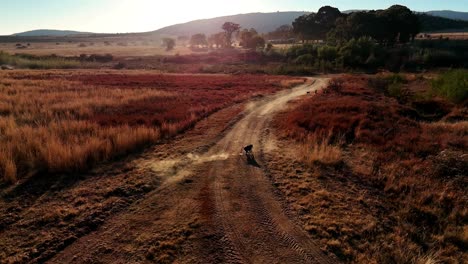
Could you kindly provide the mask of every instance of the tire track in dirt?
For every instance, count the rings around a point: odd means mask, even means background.
[[[270,182],[259,164],[248,164],[243,156],[238,156],[224,161],[213,163],[208,173],[208,177],[214,177],[213,192],[215,197],[216,211],[215,216],[227,241],[225,251],[230,253],[225,257],[229,262],[262,263],[336,263],[335,259],[325,256],[302,229],[295,225],[285,214],[280,203],[276,198]],[[259,146],[273,114],[285,107],[288,101],[324,86],[327,80],[319,79],[312,84],[306,84],[290,91],[281,92],[269,100],[252,105],[249,113],[233,127],[229,133],[211,150],[209,154],[218,153],[239,153],[243,146],[250,144]]]

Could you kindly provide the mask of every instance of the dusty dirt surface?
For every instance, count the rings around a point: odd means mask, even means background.
[[[336,258],[323,252],[297,222],[297,216],[287,210],[268,176],[268,168],[263,159],[265,151],[273,151],[268,145],[269,124],[274,114],[286,106],[288,101],[325,86],[327,79],[309,79],[306,84],[252,101],[242,111],[238,105],[219,113],[198,124],[194,130],[171,142],[159,146],[124,165],[115,177],[124,184],[140,178],[134,186],[143,186],[141,192],[124,200],[121,196],[127,196],[127,188],[117,187],[110,192],[115,201],[125,200],[119,208],[104,214],[97,210],[95,215],[89,215],[86,219],[98,218],[99,222],[85,232],[77,233],[69,224],[68,233],[58,235],[51,243],[45,242],[41,246],[52,248],[45,253],[41,253],[41,248],[25,253],[37,258],[28,258],[31,262],[68,263],[280,263],[336,263]],[[106,178],[98,176],[86,180],[78,185],[83,189],[97,183],[118,186],[117,182],[106,182]],[[254,159],[249,160],[241,154],[242,146],[254,144]],[[61,244],[59,239],[72,232],[69,239]],[[48,199],[42,195],[37,201],[43,200],[43,206],[47,206]],[[64,225],[73,221],[71,219],[62,219]],[[64,205],[70,197],[62,195]],[[11,222],[9,227],[22,224]],[[13,230],[7,228],[3,234]],[[151,179],[153,184],[145,184]],[[11,257],[8,262],[16,262]],[[15,234],[11,234],[12,242]],[[70,189],[78,188],[73,185]]]

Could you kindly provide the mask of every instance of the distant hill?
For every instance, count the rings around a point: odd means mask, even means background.
[[[260,33],[267,33],[272,31],[285,24],[291,24],[298,17],[309,13],[307,12],[276,12],[274,13],[257,13],[241,14],[237,15],[220,17],[209,19],[197,20],[186,23],[169,26],[152,32],[153,33],[159,35],[186,36],[196,33],[213,34],[222,31],[221,26],[227,21],[240,24],[242,28],[255,28]]]
[[[425,14],[444,18],[456,20],[461,20],[468,21],[468,12],[462,12],[447,10],[437,10],[438,11],[417,12],[420,14]],[[346,10],[341,12],[347,14],[355,12],[364,11],[369,11],[367,10]]]
[[[468,21],[458,20],[451,19],[433,15],[430,15],[426,13],[422,13],[418,15],[421,26],[421,32],[441,32],[448,31],[452,32],[459,31],[468,31]]]
[[[441,11],[429,11],[424,13],[429,14],[435,16],[451,19],[457,20],[461,20],[468,21],[468,12],[460,12],[445,10]]]
[[[186,36],[192,35],[196,33],[212,34],[222,31],[221,27],[223,23],[228,21],[238,23],[244,28],[254,28],[260,33],[268,33],[285,24],[291,24],[298,17],[311,12],[286,12],[264,13],[257,13],[241,14],[237,15],[220,17],[209,19],[197,20],[181,24],[172,25],[152,32],[150,33],[157,35]],[[428,11],[430,12],[419,13],[423,32],[433,31],[454,30],[460,30],[468,28],[468,22],[459,20],[468,20],[468,13],[451,11]],[[347,10],[342,13],[350,13],[365,10]]]
[[[161,36],[167,35],[170,36],[188,36],[197,33],[203,33],[208,35],[222,31],[221,27],[223,23],[228,21],[240,24],[242,28],[254,28],[260,33],[268,33],[285,24],[291,24],[298,17],[311,12],[300,11],[297,12],[252,13],[197,20],[185,23],[168,26],[154,31],[140,34],[147,34]],[[419,13],[422,24],[423,32],[433,31],[456,30],[463,30],[468,28],[468,12],[444,11],[431,11],[427,12]],[[61,37],[73,35],[80,35],[93,34],[93,36],[98,36],[93,33],[64,30],[49,30],[41,29],[14,34],[11,36],[30,37],[43,37],[47,36],[54,37]],[[349,13],[366,10],[347,10],[342,13]]]
[[[23,32],[22,33],[12,34],[15,36],[27,37],[44,36],[67,36],[72,35],[87,34],[91,34],[87,32],[82,32],[66,30],[54,30],[42,29],[38,29],[40,30],[35,30]]]

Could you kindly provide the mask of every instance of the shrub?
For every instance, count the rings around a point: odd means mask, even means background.
[[[334,62],[337,59],[338,55],[338,51],[336,47],[326,45],[328,46],[325,46],[318,48],[318,55],[319,59],[330,62]]]
[[[317,48],[315,45],[305,44],[307,45],[294,46],[289,49],[286,54],[287,57],[291,59],[294,59],[302,55],[309,54],[310,54],[315,57],[319,54],[317,52]]]
[[[166,51],[170,51],[173,50],[176,45],[176,43],[174,39],[170,38],[164,38],[162,41],[162,46],[166,48]]]
[[[450,51],[438,50],[433,50],[435,51],[430,51],[425,54],[423,58],[424,63],[428,66],[435,67],[450,67],[457,64],[458,59],[456,54]]]
[[[122,69],[126,68],[126,64],[122,62],[118,62],[117,64],[113,66],[113,69]]]
[[[308,66],[314,65],[315,61],[315,57],[311,54],[305,54],[296,58],[294,62],[297,64],[302,65],[310,65]]]
[[[447,98],[453,102],[458,103],[462,103],[466,101],[468,97],[468,70],[463,70],[452,70],[442,74],[435,80],[433,81],[432,86],[434,91],[438,94]]]

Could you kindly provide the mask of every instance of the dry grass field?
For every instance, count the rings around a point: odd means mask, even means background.
[[[195,123],[220,109],[256,96],[260,96],[274,92],[294,84],[289,77],[255,76],[226,76],[162,75],[149,72],[128,72],[110,71],[106,72],[78,71],[12,71],[0,73],[0,178],[11,183],[41,173],[76,172],[85,170],[99,162],[109,160],[165,138],[171,137],[194,126]]]
[[[464,103],[454,104],[432,94],[428,79],[409,75],[405,77],[383,76],[371,77],[347,76],[333,80],[324,92],[293,104],[291,110],[279,116],[275,121],[278,135],[282,145],[297,146],[296,150],[280,158],[270,155],[271,173],[277,187],[285,196],[303,221],[304,228],[344,261],[355,263],[463,263],[467,260],[466,246],[468,242],[467,208],[468,204],[466,189],[467,181],[466,177],[468,158],[466,151],[468,144],[468,114]],[[401,86],[382,89],[388,79],[403,79]]]
[[[449,33],[424,33],[417,36],[417,39],[447,39],[447,38],[451,40],[467,40],[468,38],[468,32],[453,32]]]
[[[142,41],[130,40],[108,41],[104,39],[99,39],[94,42],[90,42],[89,40],[85,40],[82,42],[43,42],[32,42],[4,43],[0,43],[0,49],[11,54],[19,53],[23,53],[42,56],[54,54],[60,56],[78,56],[82,54],[111,54],[118,57],[137,56],[173,55],[177,54],[184,55],[193,53],[193,51],[183,45],[177,45],[172,51],[166,51],[164,47],[162,47],[160,41]],[[26,48],[19,49],[16,45],[21,43],[21,46]]]

